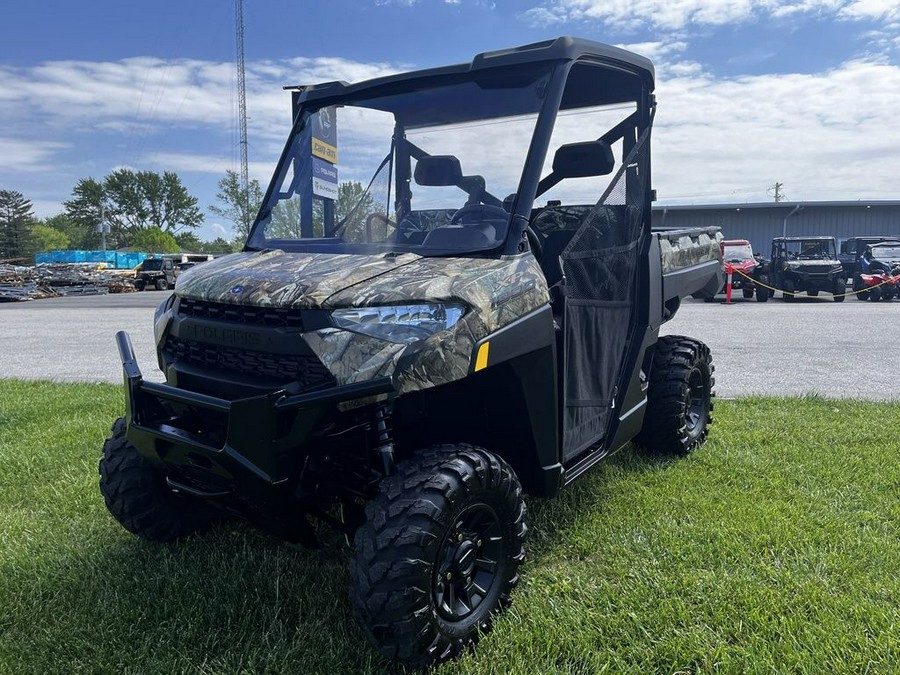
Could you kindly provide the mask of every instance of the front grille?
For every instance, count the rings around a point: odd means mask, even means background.
[[[170,335],[166,339],[164,350],[180,361],[199,367],[262,377],[280,384],[297,381],[304,390],[320,386],[334,385],[335,381],[327,369],[312,352],[305,354],[278,354],[238,349],[181,339]]]
[[[269,307],[263,307],[212,302],[183,298],[179,302],[178,315],[236,323],[273,327],[303,329],[302,310],[285,308]]]
[[[830,272],[834,269],[834,266],[826,264],[827,265],[809,265],[800,267],[797,271],[808,274],[826,274]]]

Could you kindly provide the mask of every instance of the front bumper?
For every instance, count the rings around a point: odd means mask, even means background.
[[[302,464],[303,448],[325,413],[344,402],[392,393],[395,387],[389,377],[316,391],[291,394],[289,386],[262,395],[230,400],[143,380],[128,333],[119,331],[116,336],[125,381],[127,437],[140,453],[163,466],[173,489],[196,497],[243,501],[255,510],[279,509],[289,499]]]

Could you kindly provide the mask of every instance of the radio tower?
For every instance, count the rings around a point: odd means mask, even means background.
[[[250,222],[248,151],[246,98],[245,79],[243,0],[235,0],[236,40],[238,88],[238,113],[240,133],[240,183],[241,215],[244,233],[249,232]]]

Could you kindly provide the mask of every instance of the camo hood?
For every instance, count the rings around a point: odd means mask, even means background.
[[[213,302],[289,308],[321,308],[329,297],[367,280],[417,261],[421,257],[413,254],[361,255],[286,252],[281,250],[236,253],[192,268],[180,276],[175,289],[177,296]]]

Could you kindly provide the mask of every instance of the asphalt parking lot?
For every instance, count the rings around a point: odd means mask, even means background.
[[[689,335],[704,340],[712,349],[716,371],[716,389],[719,396],[820,394],[832,398],[897,399],[896,379],[900,369],[900,354],[894,333],[900,319],[900,301],[873,303],[851,299],[835,304],[828,295],[817,298],[801,297],[791,304],[775,298],[764,304],[737,298],[730,306],[687,299],[674,319],[663,326],[663,333]],[[162,381],[156,362],[152,333],[153,312],[166,293],[148,292],[130,294],[61,298],[0,305],[0,378],[42,379],[60,381],[121,382],[121,370],[113,336],[118,329],[131,333],[138,361],[147,379]]]

